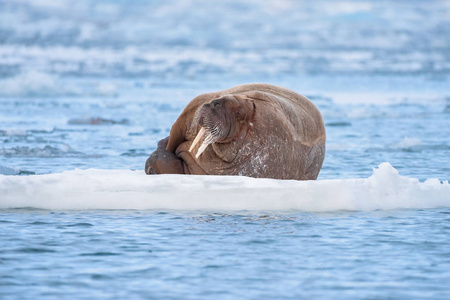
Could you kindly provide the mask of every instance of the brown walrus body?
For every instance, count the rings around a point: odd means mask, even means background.
[[[220,92],[203,94],[192,100],[187,106],[172,127],[169,137],[159,142],[158,148],[147,160],[145,169],[147,174],[158,174],[239,175],[261,178],[308,180],[317,178],[324,159],[326,134],[322,117],[316,106],[307,98],[288,89],[268,84],[244,84]]]

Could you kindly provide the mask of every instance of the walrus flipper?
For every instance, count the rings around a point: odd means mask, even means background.
[[[166,150],[167,142],[168,144],[169,137],[168,137],[159,141],[157,150],[154,151],[147,160],[145,166],[145,171],[147,175],[158,174],[184,174],[184,170],[183,163],[175,154],[171,152]]]

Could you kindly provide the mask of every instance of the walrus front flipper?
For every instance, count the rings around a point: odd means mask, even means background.
[[[178,158],[171,152],[166,150],[167,143],[169,139],[169,136],[159,142],[157,150],[154,151],[147,160],[145,166],[145,171],[147,175],[158,174],[184,174],[183,162]]]

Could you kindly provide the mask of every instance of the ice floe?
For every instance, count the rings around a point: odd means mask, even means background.
[[[262,179],[232,176],[208,176],[170,175],[148,176],[142,171],[120,170],[103,170],[95,169],[66,171],[62,173],[27,176],[14,176],[0,175],[0,208],[34,208],[56,210],[127,209],[168,211],[166,210],[191,211],[305,211],[316,212],[346,210],[359,211],[418,208],[450,207],[450,186],[447,180],[442,182],[437,179],[429,179],[424,182],[399,175],[397,170],[389,163],[384,163],[374,169],[373,175],[368,178],[354,179],[341,179],[310,181],[301,181]]]

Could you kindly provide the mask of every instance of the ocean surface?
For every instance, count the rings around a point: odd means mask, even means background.
[[[415,1],[348,1],[230,0],[226,1],[14,0],[0,0],[0,299],[450,299],[450,0]],[[155,148],[158,140],[168,136],[171,126],[185,106],[196,95],[251,82],[265,82],[289,88],[310,98],[322,112],[327,132],[327,153],[318,181],[304,182],[236,177],[164,175],[146,176],[143,170],[146,159]]]

